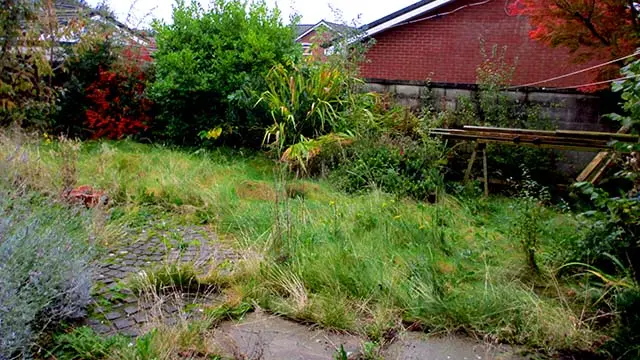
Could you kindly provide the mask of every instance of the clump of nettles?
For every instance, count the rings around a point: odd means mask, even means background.
[[[89,264],[91,249],[82,219],[67,208],[59,206],[52,206],[38,197],[26,195],[17,198],[0,183],[0,359],[19,357],[28,357],[31,348],[43,331],[58,321],[83,317],[90,299],[91,275]]]

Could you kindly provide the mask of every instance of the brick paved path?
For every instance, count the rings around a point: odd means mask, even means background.
[[[109,335],[117,333],[133,336],[138,336],[148,320],[161,318],[170,325],[176,321],[179,316],[184,316],[183,308],[187,305],[197,303],[208,303],[214,301],[214,294],[170,294],[152,299],[137,298],[132,291],[128,289],[126,281],[142,271],[150,271],[156,268],[173,264],[192,264],[199,273],[205,274],[212,268],[227,263],[234,264],[239,258],[238,254],[221,244],[213,233],[202,227],[187,226],[174,228],[170,230],[158,231],[151,228],[141,231],[134,243],[111,250],[97,265],[94,280],[95,284],[93,294],[95,305],[85,323],[100,334]]]

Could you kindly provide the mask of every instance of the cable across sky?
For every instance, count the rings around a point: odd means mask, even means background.
[[[596,69],[622,61],[627,59],[633,57],[640,55],[640,50],[633,53],[623,57],[619,58],[603,63],[587,68],[570,73],[558,76],[543,80],[521,85],[513,86],[506,89],[511,90],[524,87],[528,87],[546,83],[562,79],[586,72],[592,71]],[[593,85],[603,84],[607,82],[614,82],[620,79],[614,79],[601,82],[584,85],[573,86],[569,87],[564,87],[567,89],[572,88],[576,88]]]

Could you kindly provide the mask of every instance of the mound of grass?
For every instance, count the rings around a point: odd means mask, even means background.
[[[151,292],[158,294],[168,292],[195,293],[205,293],[219,290],[227,285],[228,279],[213,272],[207,275],[198,274],[192,265],[188,264],[167,264],[149,271],[143,271],[133,276],[128,282],[129,288],[136,293]]]

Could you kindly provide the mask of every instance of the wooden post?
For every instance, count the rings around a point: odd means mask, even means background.
[[[489,197],[489,190],[488,169],[487,160],[486,149],[486,145],[482,148],[483,154],[483,162],[484,182],[484,189],[485,197]]]
[[[473,151],[472,156],[469,162],[466,172],[465,171],[464,181],[465,185],[469,181],[474,162],[475,162],[477,156],[478,144],[476,144]]]

